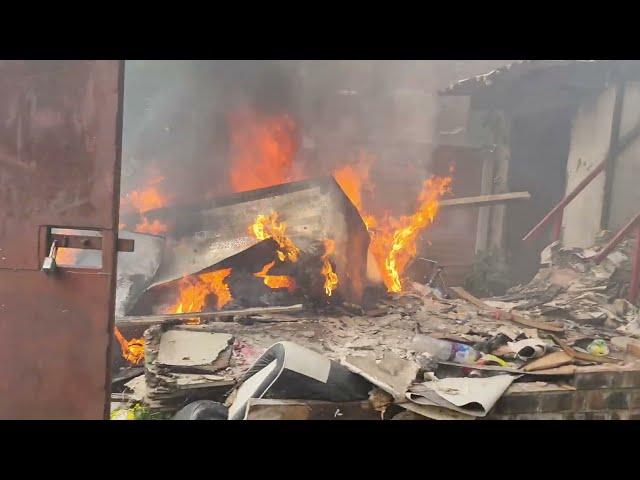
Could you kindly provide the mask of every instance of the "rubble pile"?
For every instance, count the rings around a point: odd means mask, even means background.
[[[603,231],[599,236],[595,246],[591,248],[563,248],[559,242],[554,242],[541,253],[541,269],[528,285],[511,288],[505,296],[495,298],[486,303],[497,308],[517,310],[533,317],[543,317],[562,320],[568,326],[588,334],[594,334],[593,326],[603,326],[610,330],[616,330],[623,335],[640,336],[640,326],[637,322],[639,309],[624,299],[627,293],[631,271],[631,262],[634,246],[631,238],[622,241],[599,265],[593,260],[609,238],[609,232]]]
[[[444,298],[442,290],[413,282],[404,292],[387,295],[365,308],[347,304],[293,313],[246,314],[221,321],[203,318],[200,325],[165,324],[151,327],[145,333],[145,373],[128,382],[114,407],[123,408],[141,403],[152,412],[163,411],[178,418],[281,419],[347,419],[351,418],[400,419],[462,419],[491,418],[503,398],[528,392],[547,391],[572,391],[574,379],[593,368],[616,369],[640,368],[639,309],[622,298],[627,288],[631,246],[625,242],[598,265],[592,260],[599,248],[569,250],[556,243],[545,250],[540,271],[530,283],[512,288],[505,296],[480,301],[459,287],[448,290],[457,298]]]

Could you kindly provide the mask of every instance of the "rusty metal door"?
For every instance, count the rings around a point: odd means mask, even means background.
[[[118,225],[118,210],[124,65],[122,61],[0,61],[0,419],[101,419],[107,417],[110,381],[109,362],[112,337]],[[59,268],[51,274],[40,271],[52,241],[52,228],[91,230],[102,237],[101,243],[90,242],[102,249],[102,266],[94,269]]]

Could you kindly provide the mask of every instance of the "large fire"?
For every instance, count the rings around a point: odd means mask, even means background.
[[[433,222],[437,214],[440,197],[450,189],[452,177],[432,177],[425,181],[418,198],[419,207],[411,216],[403,216],[398,219],[387,214],[378,218],[364,210],[363,191],[373,191],[373,184],[369,176],[370,168],[374,158],[361,152],[357,161],[343,166],[333,171],[333,176],[359,212],[371,236],[370,250],[379,266],[386,287],[389,292],[398,292],[402,290],[402,274],[409,263],[416,256],[416,240],[421,231]]]
[[[144,339],[142,338],[126,340],[117,327],[115,327],[114,332],[117,339],[120,345],[123,358],[133,364],[138,364],[144,360]]]
[[[225,281],[232,271],[231,267],[230,268],[184,277],[179,282],[180,294],[179,298],[174,305],[167,310],[167,313],[183,313],[202,312],[207,302],[207,298],[213,294],[216,298],[216,308],[219,310],[232,300],[232,296],[229,287]]]
[[[287,225],[284,221],[278,222],[278,212],[273,212],[268,216],[260,214],[253,223],[249,227],[249,233],[252,233],[258,240],[273,239],[278,245],[277,253],[279,260],[283,262],[287,260],[293,263],[297,261],[299,256],[300,250],[286,234],[286,229]]]
[[[263,278],[265,285],[272,289],[287,288],[291,292],[295,291],[297,287],[296,283],[294,279],[288,276],[282,275],[268,275],[268,273],[275,264],[275,260],[264,266],[260,272],[254,273],[254,277]]]
[[[335,251],[335,242],[331,239],[325,239],[324,243],[325,251],[324,255],[322,257],[323,264],[321,269],[321,273],[325,278],[324,287],[326,295],[330,297],[333,291],[337,288],[338,282],[338,276],[333,270],[333,268],[329,258]]]
[[[233,111],[229,118],[231,134],[231,183],[234,191],[238,192],[267,187],[295,180],[293,169],[293,160],[298,147],[295,134],[296,128],[295,124],[291,117],[287,115],[266,116],[258,114],[247,109]]]
[[[379,223],[377,230],[372,237],[370,248],[381,268],[385,285],[390,292],[402,292],[402,283],[401,276],[409,262],[416,256],[416,241],[420,232],[434,221],[438,211],[440,197],[449,191],[452,179],[448,177],[431,177],[425,181],[419,196],[419,207],[411,216],[403,216],[398,220],[386,217],[384,222]]]

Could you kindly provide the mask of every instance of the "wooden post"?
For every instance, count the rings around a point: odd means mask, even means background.
[[[491,215],[491,206],[480,207],[478,213],[475,254],[487,250],[489,238],[489,230]],[[493,189],[495,165],[496,162],[493,154],[488,154],[484,156],[481,184],[481,194],[485,195],[494,193]]]

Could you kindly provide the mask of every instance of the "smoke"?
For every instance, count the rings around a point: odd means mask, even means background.
[[[175,204],[197,203],[231,191],[229,114],[238,109],[249,109],[261,115],[289,115],[295,121],[297,150],[293,164],[298,176],[326,175],[341,165],[357,160],[362,152],[375,158],[370,177],[376,186],[375,194],[367,199],[371,210],[399,215],[411,212],[423,181],[431,172],[431,153],[438,136],[438,120],[442,103],[436,91],[461,76],[460,62],[428,61],[350,61],[127,61],[125,71],[125,110],[124,114],[122,188],[124,194],[143,186],[149,177],[161,175],[165,180],[157,187],[170,194]],[[478,74],[487,68],[484,64],[473,67]]]

